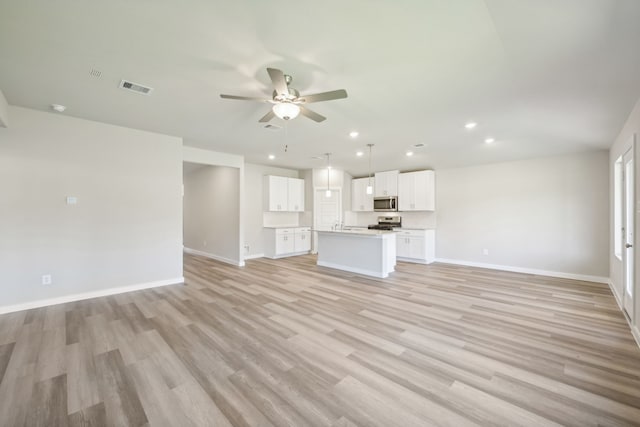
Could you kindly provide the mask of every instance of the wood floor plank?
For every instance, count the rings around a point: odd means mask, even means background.
[[[139,426],[376,426],[491,425],[640,426],[640,351],[607,285],[581,281],[441,264],[424,265],[400,263],[386,280],[316,266],[313,255],[274,260],[252,259],[242,268],[187,254],[184,260],[185,284],[146,290],[0,315],[0,425]]]
[[[35,383],[33,393],[31,398],[32,402],[29,409],[25,425],[36,427],[47,427],[53,425],[63,427],[68,425],[67,415],[66,388],[66,374],[65,374]]]

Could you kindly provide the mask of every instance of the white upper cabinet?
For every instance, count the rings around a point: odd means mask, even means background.
[[[287,178],[288,186],[288,211],[293,212],[303,212],[304,210],[305,199],[304,196],[304,180],[295,178]]]
[[[351,210],[358,212],[373,212],[373,194],[366,194],[366,189],[370,181],[368,177],[367,178],[353,179],[352,182],[352,190],[351,194],[352,198],[351,203]],[[374,180],[372,177],[371,182],[372,186]]]
[[[374,191],[375,197],[394,196],[398,196],[398,179],[399,171],[395,170],[394,171],[376,172],[375,175],[375,180]]]
[[[434,171],[419,171],[399,174],[398,185],[398,197],[399,211],[435,211],[435,176]]]
[[[304,211],[304,180],[300,179],[277,176],[265,176],[263,188],[264,198],[264,207],[266,211],[277,212],[300,212]]]

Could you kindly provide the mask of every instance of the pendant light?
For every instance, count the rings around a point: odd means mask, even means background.
[[[331,153],[326,153],[327,161],[327,189],[325,193],[326,198],[330,198],[332,193],[331,194],[330,185],[330,172],[331,168],[330,163],[330,157]]]
[[[372,152],[372,148],[375,144],[366,144],[369,148],[369,177],[368,184],[366,188],[366,194],[369,195],[373,194],[373,188],[371,178],[372,177],[371,170]]]

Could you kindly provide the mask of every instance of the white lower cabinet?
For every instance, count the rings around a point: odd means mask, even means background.
[[[297,227],[293,228],[265,228],[265,256],[269,258],[278,258],[304,254],[309,252],[311,248],[311,231],[309,227]]]
[[[311,233],[310,229],[296,229],[299,230],[294,233],[294,252],[309,252],[311,249]],[[310,231],[303,231],[308,230]]]
[[[435,230],[405,229],[396,229],[396,256],[398,260],[412,262],[427,264],[431,263],[435,261]]]

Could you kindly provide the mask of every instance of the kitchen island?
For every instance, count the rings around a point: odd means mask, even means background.
[[[372,230],[317,230],[318,236],[318,252],[317,265],[361,274],[385,279],[393,271],[396,264],[396,237],[394,231]]]

